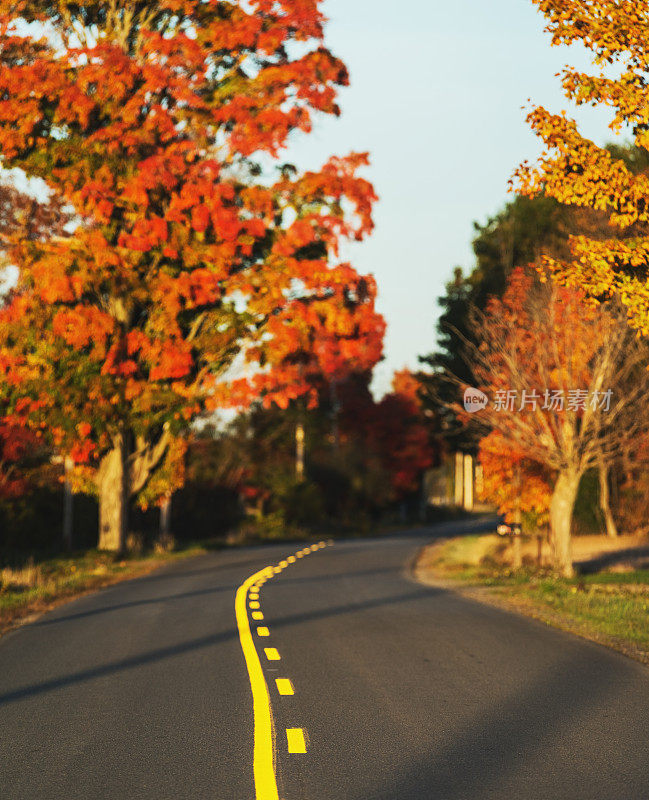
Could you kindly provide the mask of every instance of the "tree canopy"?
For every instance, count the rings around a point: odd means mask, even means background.
[[[368,160],[363,153],[332,159],[319,171],[300,174],[288,165],[269,171],[293,131],[309,132],[314,112],[337,114],[336,89],[348,82],[346,68],[323,46],[323,20],[317,0],[239,3],[165,0],[155,3],[0,3],[0,147],[3,165],[43,179],[55,198],[72,206],[77,226],[69,235],[15,241],[10,256],[19,269],[19,281],[0,317],[1,364],[7,404],[77,461],[97,463],[105,547],[122,548],[125,514],[123,498],[140,492],[174,437],[201,411],[267,394],[282,402],[309,390],[308,369],[315,361],[319,371],[335,373],[343,359],[356,358],[370,364],[380,356],[383,322],[374,310],[375,283],[337,259],[340,238],[360,239],[372,230],[373,188],[356,173]],[[252,363],[247,378],[228,380],[235,359]]]

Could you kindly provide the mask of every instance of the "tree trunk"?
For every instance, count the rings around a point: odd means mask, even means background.
[[[567,578],[575,576],[572,562],[571,533],[573,512],[581,475],[577,470],[567,469],[560,472],[555,485],[550,506],[550,521],[552,534],[554,563],[555,570],[562,576]]]
[[[608,536],[613,537],[618,537],[618,532],[610,506],[609,479],[609,471],[603,457],[601,455],[598,460],[599,486],[599,505],[603,515]]]
[[[168,494],[160,504],[159,535],[162,540],[166,539],[170,534],[170,522],[171,500],[171,496]]]
[[[99,542],[98,549],[120,553],[124,551],[126,539],[128,502],[126,464],[126,450],[124,434],[120,433],[113,440],[113,449],[106,454],[101,462],[99,472],[99,515],[100,519]]]
[[[168,494],[164,499],[160,505],[159,530],[158,538],[156,544],[157,551],[168,552],[174,549],[175,541],[171,528],[171,511],[172,495]]]
[[[522,548],[521,535],[514,535],[512,538],[512,549],[513,547],[512,565],[513,569],[517,570],[521,569],[523,564],[522,555]]]

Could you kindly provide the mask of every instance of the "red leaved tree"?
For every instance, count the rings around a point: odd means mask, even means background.
[[[95,477],[100,504],[100,547],[119,551],[124,545],[128,498],[143,491],[174,437],[181,434],[195,416],[224,402],[244,401],[267,389],[279,396],[280,382],[267,377],[270,367],[286,364],[291,345],[302,338],[303,316],[344,320],[348,306],[373,306],[358,288],[363,282],[349,266],[334,266],[340,238],[360,239],[371,230],[372,187],[355,173],[367,160],[363,154],[332,160],[319,172],[300,174],[286,167],[273,178],[261,166],[277,156],[292,130],[310,131],[313,111],[337,114],[336,87],[347,83],[346,67],[324,48],[319,0],[253,0],[245,5],[215,0],[164,0],[155,4],[111,5],[54,3],[46,6],[27,0],[18,4],[0,2],[0,147],[4,163],[44,180],[56,196],[73,205],[79,225],[71,236],[17,242],[10,255],[20,270],[19,283],[0,319],[0,357],[8,402],[22,401],[25,417],[60,449],[97,466]],[[230,387],[225,378],[238,355],[259,366],[257,378]],[[284,383],[284,393],[292,396],[308,386]]]
[[[342,405],[341,426],[343,438],[359,441],[368,463],[375,458],[389,481],[389,497],[383,498],[392,502],[399,501],[419,489],[422,474],[433,463],[433,451],[430,443],[429,428],[424,416],[418,394],[420,385],[416,377],[407,370],[395,372],[392,390],[377,402],[371,394],[366,376],[354,376],[342,389],[341,397]]]

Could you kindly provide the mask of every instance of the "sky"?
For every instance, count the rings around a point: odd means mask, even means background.
[[[601,109],[574,109],[568,105],[555,74],[567,63],[584,69],[590,66],[585,53],[575,48],[551,48],[544,20],[529,0],[327,0],[322,5],[329,20],[326,30],[326,45],[349,66],[351,86],[341,91],[341,118],[319,118],[312,133],[293,141],[288,159],[305,168],[321,166],[331,154],[342,155],[352,151],[369,151],[372,163],[363,176],[372,181],[380,198],[375,213],[376,230],[368,241],[348,246],[345,255],[361,273],[374,273],[379,287],[378,308],[388,321],[384,361],[376,367],[373,387],[378,396],[389,390],[393,370],[418,367],[417,357],[435,349],[437,301],[456,264],[470,270],[473,263],[471,244],[474,220],[484,222],[508,201],[507,183],[518,163],[535,159],[541,148],[524,121],[529,98],[555,112],[565,109],[579,121],[581,132],[601,144],[615,139],[607,127],[608,117]]]

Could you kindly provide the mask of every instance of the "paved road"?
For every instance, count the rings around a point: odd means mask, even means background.
[[[262,586],[259,602],[270,635],[262,640],[250,626],[270,693],[276,738],[276,773],[281,800],[637,800],[649,799],[649,671],[624,657],[522,618],[414,583],[406,568],[427,536],[419,532],[379,540],[340,542],[297,560]],[[235,590],[251,574],[290,555],[296,547],[274,546],[210,554],[72,602],[0,640],[0,797],[4,800],[254,800],[252,691],[234,614]],[[304,730],[307,754],[288,754],[286,728]],[[281,697],[275,687],[275,677],[289,678],[295,694]],[[265,659],[266,646],[282,654],[279,663]]]

